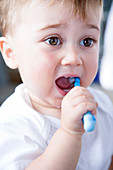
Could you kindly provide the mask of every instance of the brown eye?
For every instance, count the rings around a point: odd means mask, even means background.
[[[61,44],[60,39],[56,37],[52,37],[47,39],[44,41],[50,45],[54,46],[59,45]]]
[[[83,40],[80,42],[80,45],[87,47],[91,47],[93,45],[94,41],[94,40],[90,38],[87,38]]]

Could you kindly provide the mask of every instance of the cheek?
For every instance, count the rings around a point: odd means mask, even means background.
[[[98,67],[98,62],[93,62],[89,69],[89,77],[91,80],[91,84],[94,79],[97,73]]]
[[[52,60],[44,59],[44,61],[41,57],[41,59],[35,60],[31,65],[31,62],[26,63],[26,69],[24,65],[23,64],[23,68],[19,71],[21,71],[21,73],[23,80],[24,81],[26,85],[32,93],[37,94],[41,93],[39,94],[41,95],[43,93],[47,93],[52,87],[53,89],[52,85],[53,87],[54,73],[54,62],[53,64]]]
[[[98,68],[98,60],[99,59],[95,58],[94,59],[90,61],[91,60],[88,60],[87,65],[84,67],[86,68],[85,70],[84,83],[85,81],[84,86],[87,87],[93,82],[93,81],[96,75]]]

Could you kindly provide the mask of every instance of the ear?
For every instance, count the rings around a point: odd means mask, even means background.
[[[0,37],[0,49],[5,62],[8,67],[12,69],[16,69],[17,67],[16,58],[13,50],[11,46],[8,41],[8,39],[4,37]]]

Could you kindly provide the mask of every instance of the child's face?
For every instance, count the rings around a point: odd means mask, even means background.
[[[22,20],[17,26],[16,32],[13,38],[14,42],[13,46],[16,59],[21,76],[27,87],[29,91],[30,96],[34,103],[40,104],[44,106],[44,107],[59,108],[61,104],[62,98],[66,95],[65,88],[62,81],[69,82],[64,77],[80,77],[81,81],[81,85],[85,87],[89,86],[92,82],[96,74],[98,65],[99,43],[100,15],[100,11],[89,11],[89,18],[86,23],[77,16],[74,16],[71,12],[71,3],[66,6],[62,7],[59,5],[54,5],[50,7],[46,5],[38,5],[32,4],[29,8],[25,8],[23,13],[24,13]],[[58,83],[60,87],[59,89]]]

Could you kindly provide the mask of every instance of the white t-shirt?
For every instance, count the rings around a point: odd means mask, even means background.
[[[43,153],[47,146],[53,135],[60,126],[60,120],[56,118],[49,116],[45,116],[39,113],[33,109],[26,89],[22,83],[16,89],[14,93],[4,102],[0,108],[0,170],[23,170],[27,167],[30,162]],[[107,96],[101,92],[88,88],[93,95],[98,103],[98,113],[96,117],[96,129],[92,132],[84,132],[82,139],[82,147],[80,156],[78,164],[76,170],[107,170],[109,166],[111,157],[113,153],[113,108],[112,104]]]

